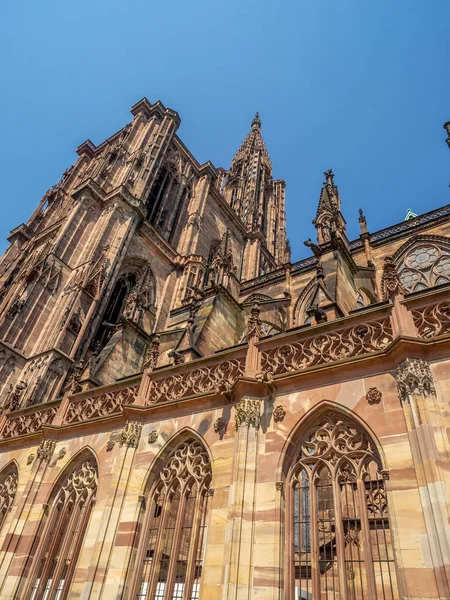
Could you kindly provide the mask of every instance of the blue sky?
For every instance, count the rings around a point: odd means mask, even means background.
[[[4,1],[0,21],[0,44],[2,91],[0,95],[1,139],[0,157],[2,218],[0,224],[0,250],[6,247],[5,237],[12,228],[26,220],[44,192],[58,180],[63,170],[76,160],[75,148],[88,137],[98,144],[131,119],[129,108],[143,96],[177,110],[183,120],[178,134],[201,163],[210,160],[217,166],[228,167],[235,151],[248,131],[255,110],[260,112],[264,136],[273,164],[274,176],[287,181],[288,231],[295,261],[310,254],[302,242],[315,233],[312,225],[325,169],[333,168],[340,191],[350,239],[358,236],[358,208],[363,207],[371,232],[403,220],[407,207],[419,213],[450,203],[450,152],[445,143],[444,121],[450,120],[449,34],[450,0],[253,0],[152,2],[148,0],[95,0],[24,2]]]

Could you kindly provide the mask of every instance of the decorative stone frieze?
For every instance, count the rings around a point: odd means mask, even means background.
[[[436,393],[433,379],[429,365],[427,362],[421,359],[413,359],[407,358],[397,367],[396,374],[397,383],[399,396],[402,400],[406,400],[410,394],[418,393],[420,394],[433,395]]]
[[[242,398],[235,406],[235,416],[236,430],[245,425],[249,427],[251,426],[257,429],[260,427],[261,414],[260,416],[261,408],[261,399]]]

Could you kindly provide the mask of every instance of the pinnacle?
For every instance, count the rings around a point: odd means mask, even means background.
[[[259,112],[257,112],[256,111],[255,116],[251,124],[251,129],[256,128],[260,129],[261,127],[261,122],[259,114]]]

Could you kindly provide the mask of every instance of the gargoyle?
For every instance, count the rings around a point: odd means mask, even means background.
[[[304,245],[310,248],[314,254],[317,258],[320,258],[322,254],[322,250],[321,249],[317,244],[313,243],[311,239],[309,238],[308,240],[304,241]]]

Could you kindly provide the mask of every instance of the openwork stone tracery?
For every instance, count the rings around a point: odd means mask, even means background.
[[[424,242],[413,247],[405,256],[398,269],[399,276],[402,287],[408,292],[413,292],[448,283],[450,282],[450,249],[439,245],[427,242]]]
[[[8,513],[11,508],[15,498],[18,484],[18,471],[14,462],[4,469],[0,474],[0,531]]]
[[[206,530],[206,517],[208,500],[210,496],[211,466],[208,454],[203,444],[195,438],[189,438],[176,446],[156,475],[147,504],[148,508],[138,555],[138,569],[133,585],[133,595],[143,599],[176,598],[198,598],[201,578],[204,541]]]
[[[27,594],[35,600],[52,599],[64,600],[68,594],[72,577],[83,542],[88,525],[92,507],[95,500],[98,483],[98,471],[96,462],[93,456],[86,454],[78,458],[77,465],[62,480],[60,484],[55,486],[54,493],[46,519],[41,525],[42,530],[40,540],[34,560]]]
[[[304,341],[281,345],[267,351],[262,351],[262,369],[275,375],[289,372],[302,370],[320,364],[327,363],[377,351],[385,348],[393,340],[391,322],[387,318],[382,320],[358,325],[339,332],[332,332],[320,334]]]
[[[394,600],[399,597],[397,587],[384,477],[382,473],[380,459],[374,444],[362,428],[354,420],[329,411],[311,423],[300,439],[296,458],[289,472],[286,501],[290,521],[287,526],[287,549],[289,598],[308,598],[330,600],[336,598],[384,598]]]

